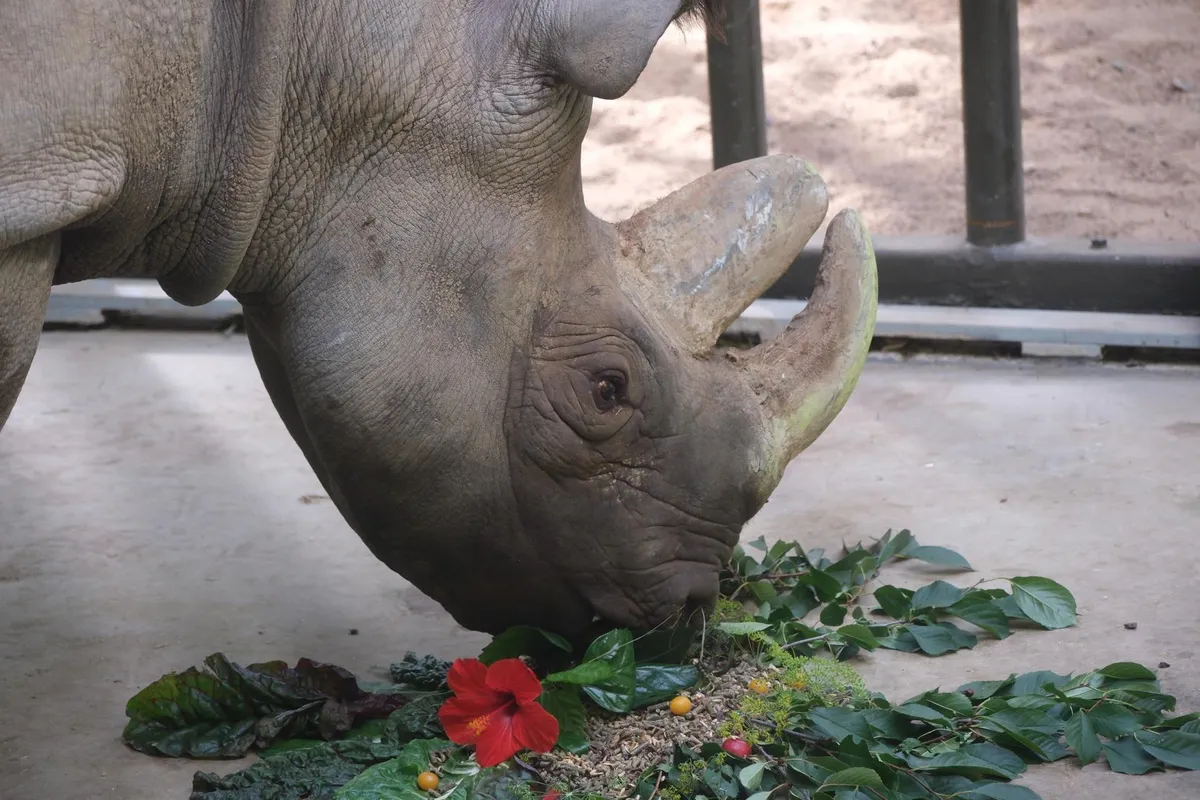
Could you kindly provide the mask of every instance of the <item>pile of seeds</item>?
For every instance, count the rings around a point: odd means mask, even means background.
[[[649,768],[672,760],[676,742],[695,749],[705,743],[722,741],[718,729],[747,693],[747,683],[770,669],[744,660],[726,672],[703,681],[697,689],[682,693],[691,699],[693,707],[686,715],[675,716],[666,701],[623,715],[614,714],[590,708],[587,722],[588,752],[578,756],[559,750],[529,758],[528,762],[550,784],[565,784],[578,794],[594,793],[615,800],[632,796],[639,775]]]

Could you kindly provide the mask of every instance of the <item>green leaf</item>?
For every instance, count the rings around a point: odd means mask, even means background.
[[[987,742],[964,745],[959,751],[938,754],[930,758],[908,756],[909,764],[914,770],[955,774],[973,777],[988,775],[1010,780],[1019,776],[1025,769],[1025,764],[1022,759],[1003,747]]]
[[[995,723],[1006,728],[1021,731],[1033,731],[1055,735],[1063,731],[1064,721],[1044,710],[1016,705],[1025,698],[1017,697],[1008,701],[998,698],[981,706],[977,715],[982,724]],[[1052,701],[1047,700],[1048,708],[1053,708]]]
[[[738,774],[738,781],[747,789],[752,790],[756,789],[761,785],[764,771],[767,765],[765,761],[759,761],[751,764],[741,769]]]
[[[1087,715],[1096,733],[1110,739],[1116,739],[1134,732],[1142,726],[1128,709],[1114,702],[1103,701],[1088,710]]]
[[[390,737],[379,743],[361,740],[340,740],[261,757],[256,763],[229,775],[219,775],[202,771],[195,773],[192,784],[191,800],[260,800],[310,796],[317,800],[330,800],[335,790],[370,766],[396,757],[402,751],[402,745]]]
[[[898,742],[902,741],[910,735],[911,731],[910,721],[902,715],[891,709],[869,708],[861,712],[874,734],[873,738],[880,741],[888,739]]]
[[[839,743],[848,737],[856,737],[866,740],[872,738],[869,723],[862,713],[848,708],[836,707],[814,708],[809,715],[812,726],[820,732],[832,738]]]
[[[1004,724],[996,720],[988,719],[979,722],[979,728],[988,740],[1011,750],[1028,752],[1033,759],[1045,762],[1053,762],[1069,756],[1069,751],[1062,744],[1057,733],[1052,735],[1033,729],[1023,729],[1019,727]]]
[[[627,713],[632,710],[636,688],[636,675],[632,634],[629,629],[619,628],[608,632],[594,640],[587,650],[582,663],[597,661],[609,664],[612,669],[611,677],[583,687],[584,692],[598,705],[607,710],[617,713]]]
[[[122,735],[128,745],[141,752],[172,757],[211,758],[241,758],[253,747],[264,749],[277,741],[307,738],[335,739],[363,720],[386,717],[408,701],[404,696],[363,691],[353,674],[341,668],[301,658],[294,668],[279,660],[243,667],[228,660],[222,653],[215,653],[203,660],[207,673],[192,667],[182,673],[169,673],[140,691],[126,703],[127,724]]]
[[[845,618],[847,611],[845,606],[838,603],[831,603],[822,610],[819,618],[821,623],[828,626],[836,626],[841,625]]]
[[[1007,616],[1002,608],[991,598],[973,591],[968,591],[960,600],[947,607],[946,611],[962,620],[975,625],[1000,639],[1005,639],[1011,634]]]
[[[448,690],[446,677],[452,663],[429,654],[419,657],[414,652],[408,651],[400,662],[392,663],[389,671],[392,682],[428,691]]]
[[[571,753],[580,754],[587,752],[590,747],[586,731],[586,716],[584,707],[579,694],[579,689],[573,686],[556,686],[545,689],[540,698],[540,703],[559,722],[559,735],[556,745]]]
[[[878,564],[882,566],[893,557],[917,542],[910,531],[906,529],[901,531],[893,537],[889,533],[882,537],[879,543],[879,550],[877,556]]]
[[[916,559],[940,566],[954,567],[967,571],[975,571],[969,562],[960,554],[948,548],[937,546],[918,546],[907,547],[900,555],[906,558]]]
[[[717,629],[726,633],[737,636],[742,636],[768,629],[772,625],[762,622],[723,622],[716,625]]]
[[[964,800],[1042,800],[1040,796],[1025,786],[1007,783],[998,783],[979,784],[963,795]]]
[[[1013,676],[1004,680],[990,681],[978,681],[966,683],[957,688],[959,692],[971,691],[973,700],[977,703],[981,702],[991,697],[1012,684],[1013,680]]]
[[[1164,729],[1181,729],[1187,732],[1195,733],[1200,731],[1200,712],[1194,712],[1177,716],[1164,719],[1153,727]]]
[[[854,642],[869,650],[875,650],[880,644],[866,625],[858,624],[848,624],[837,629],[837,633],[844,638]]]
[[[1174,710],[1176,700],[1173,696],[1150,690],[1136,690],[1122,689],[1112,691],[1107,695],[1113,700],[1131,705],[1141,711],[1150,714],[1159,715],[1165,711]]]
[[[569,670],[549,674],[543,679],[545,683],[566,684],[581,686],[594,685],[612,678],[614,673],[612,664],[605,661],[593,661],[583,663]]]
[[[1101,746],[1111,770],[1120,774],[1140,775],[1161,768],[1158,761],[1147,753],[1143,747],[1131,735],[1121,739],[1101,742]]]
[[[396,758],[368,768],[336,791],[334,795],[335,800],[416,800],[426,795],[417,787],[416,780],[420,773],[430,769],[432,754],[454,746],[449,741],[437,739],[421,739],[408,742]]]
[[[442,694],[431,694],[415,699],[387,718],[384,723],[385,737],[390,740],[405,741],[417,738],[443,738],[445,734],[437,712],[446,698]]]
[[[1039,694],[1043,695],[1047,694],[1044,686],[1049,685],[1060,688],[1068,682],[1069,676],[1062,675],[1046,670],[1040,670],[1016,676],[1010,688],[1007,693],[1012,696]]]
[[[815,597],[811,587],[804,585],[798,585],[785,597],[783,604],[797,620],[803,618],[814,609],[820,605],[820,601]]]
[[[793,549],[799,549],[799,543],[794,541],[779,540],[772,545],[767,555],[767,561],[773,564],[777,564],[782,559]]]
[[[1021,609],[1013,596],[1004,592],[1002,597],[994,598],[994,602],[1006,615],[1010,621],[1031,622],[1029,618]]]
[[[1200,770],[1200,734],[1172,730],[1160,733],[1142,732],[1136,734],[1137,740],[1149,754],[1166,764],[1188,770]]]
[[[1092,763],[1098,759],[1101,753],[1100,742],[1093,725],[1086,711],[1077,709],[1067,721],[1065,727],[1065,735],[1067,743],[1075,753],[1084,766]]]
[[[977,637],[956,627],[951,623],[943,622],[932,625],[924,625],[913,623],[905,624],[905,629],[913,636],[921,650],[931,656],[937,656],[963,649],[969,649],[977,643]]]
[[[488,665],[505,658],[516,658],[521,656],[542,657],[556,649],[569,654],[573,648],[563,637],[533,626],[520,625],[511,627],[494,637],[480,654],[479,660]]]
[[[963,591],[957,587],[945,581],[938,580],[920,588],[914,593],[911,603],[914,609],[935,608],[943,608],[953,605],[963,597]]]
[[[814,567],[799,580],[802,582],[811,585],[816,592],[819,600],[826,603],[831,601],[844,590],[843,584],[830,574]]]
[[[884,585],[877,588],[874,592],[874,598],[884,612],[893,619],[902,620],[907,618],[912,608],[911,598],[912,594],[891,585]]]
[[[1156,681],[1158,676],[1146,666],[1133,662],[1115,662],[1104,667],[1096,672],[1106,677],[1121,680]]]
[[[692,665],[673,665],[639,664],[635,670],[635,695],[633,707],[638,708],[673,698],[680,691],[695,685],[699,678],[698,669]]]
[[[836,772],[829,776],[822,784],[822,789],[829,786],[865,786],[879,788],[883,788],[883,782],[881,778],[874,770],[863,767],[853,767]]]
[[[772,791],[764,791],[755,793],[749,796],[748,800],[769,800],[770,796],[772,795]]]
[[[944,711],[949,716],[959,716],[963,717],[970,716],[973,710],[971,700],[960,693],[938,692],[925,692],[913,701]]]
[[[942,725],[948,724],[949,721],[943,712],[920,703],[911,702],[900,705],[894,710],[898,713],[911,718]]]
[[[891,629],[892,633],[881,637],[877,637],[880,647],[905,652],[915,653],[922,649],[915,638],[906,626]]]
[[[1075,598],[1067,589],[1056,582],[1043,577],[1025,576],[1010,578],[1013,589],[1013,598],[1021,610],[1029,619],[1047,629],[1058,629],[1073,626],[1077,623]]]
[[[751,582],[746,586],[754,597],[756,602],[760,604],[766,604],[778,598],[778,592],[774,585],[770,582],[765,580]]]

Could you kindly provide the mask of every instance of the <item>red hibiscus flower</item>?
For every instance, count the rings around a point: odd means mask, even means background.
[[[496,766],[524,749],[545,753],[552,749],[559,735],[559,721],[535,701],[542,692],[541,683],[534,673],[518,658],[497,660],[489,667],[476,659],[456,659],[446,678],[455,695],[439,708],[439,718],[448,737],[457,744],[475,744],[476,760],[483,767]]]

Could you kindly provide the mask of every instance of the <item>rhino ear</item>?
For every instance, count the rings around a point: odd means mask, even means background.
[[[656,44],[671,23],[689,3],[678,0],[547,0],[541,8],[551,70],[562,79],[587,95],[603,99],[614,99],[623,95],[632,87],[645,67]]]

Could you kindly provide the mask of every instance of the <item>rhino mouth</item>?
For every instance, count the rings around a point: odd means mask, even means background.
[[[655,630],[699,626],[711,614],[719,594],[720,564],[708,559],[675,558],[632,573],[626,570],[614,573],[599,571],[590,574],[581,591],[595,610],[594,621],[613,627],[629,628],[635,636]]]

